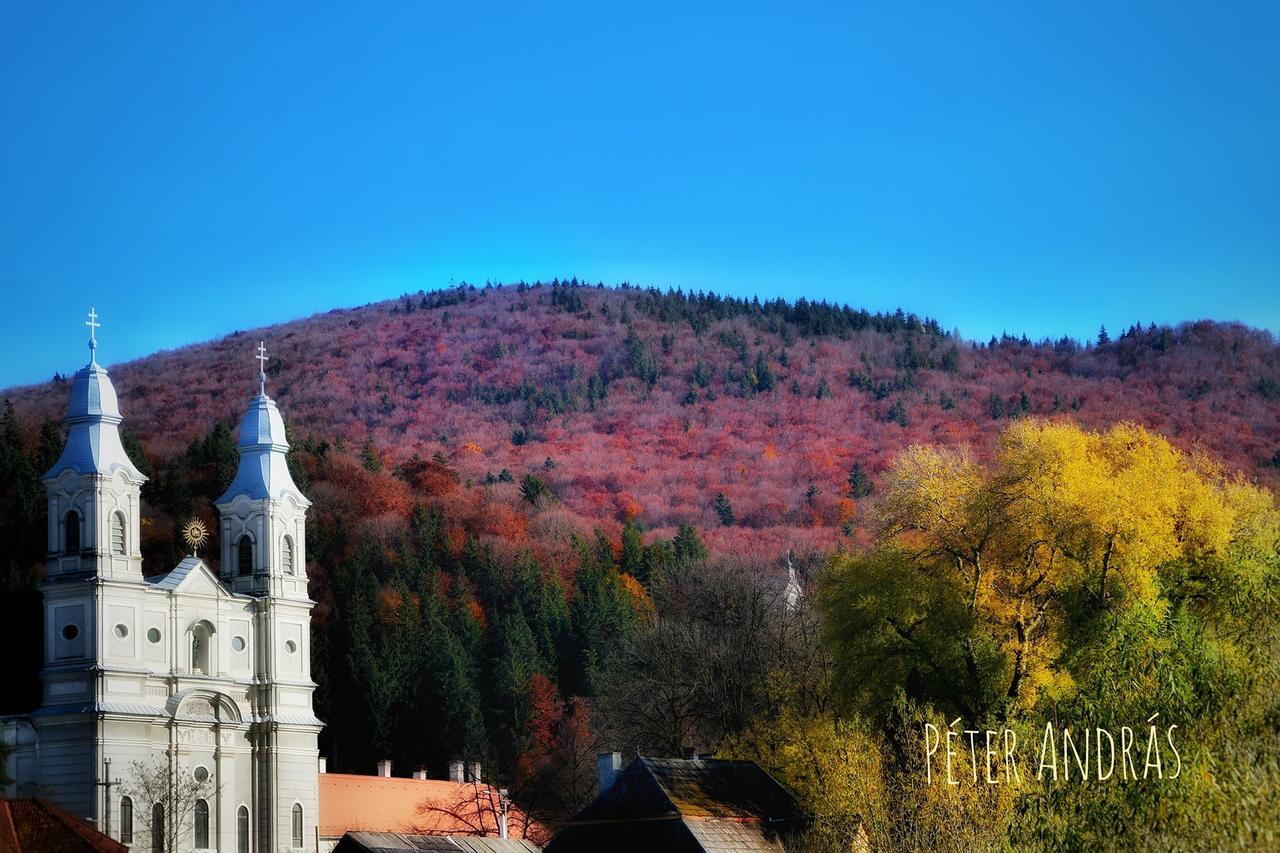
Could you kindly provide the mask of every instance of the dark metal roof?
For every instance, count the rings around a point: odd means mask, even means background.
[[[485,837],[413,835],[387,832],[347,832],[335,847],[333,853],[538,853],[542,849],[528,841]]]
[[[755,762],[706,759],[665,759],[638,757],[625,767],[610,788],[572,819],[546,847],[547,853],[598,850],[623,851],[766,851],[773,853],[783,850],[782,838],[802,828],[806,818],[793,795]]]

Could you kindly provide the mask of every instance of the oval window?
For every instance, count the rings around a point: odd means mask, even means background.
[[[161,641],[161,633],[159,629],[153,627],[147,630],[147,638],[150,643],[157,644]]]
[[[292,640],[288,640],[285,644],[285,648],[288,653],[291,654],[295,653],[297,650],[297,644]]]
[[[128,637],[130,632],[128,626],[123,623],[117,623],[113,629],[115,636],[120,639],[124,639]]]
[[[231,645],[234,651],[239,652],[243,651],[246,647],[246,643],[243,637],[237,636],[232,638]]]
[[[77,638],[79,634],[79,627],[73,624],[66,624],[61,630],[61,635],[64,640],[71,641]]]
[[[196,782],[203,783],[208,780],[210,774],[208,768],[202,765],[196,767],[193,772],[193,776]]]

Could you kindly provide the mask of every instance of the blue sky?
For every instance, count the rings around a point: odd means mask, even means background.
[[[464,279],[478,282],[570,276],[766,296],[825,298],[877,309],[908,308],[977,339],[1001,332],[1084,337],[1139,321],[1234,319],[1280,331],[1280,4],[1163,3],[519,4],[200,4],[0,3],[0,387],[47,378],[84,362],[82,315],[92,300],[104,318],[101,355],[107,364],[221,334]]]

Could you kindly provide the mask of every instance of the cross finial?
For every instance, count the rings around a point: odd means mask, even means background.
[[[99,316],[96,312],[96,310],[91,304],[91,308],[88,314],[88,319],[84,324],[90,328],[89,348],[91,355],[91,363],[96,364],[96,339],[95,330],[102,325],[97,321]]]
[[[260,361],[260,394],[265,395],[265,363],[269,360],[266,354],[265,341],[260,341],[258,346],[256,359]]]

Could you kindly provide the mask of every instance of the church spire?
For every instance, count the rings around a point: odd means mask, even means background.
[[[259,341],[255,357],[259,362],[259,394],[252,399],[240,425],[237,446],[240,459],[236,475],[231,485],[217,503],[223,504],[242,494],[252,500],[270,499],[277,500],[290,493],[303,502],[307,501],[293,481],[288,469],[286,453],[289,449],[283,419],[275,402],[265,394],[265,364],[268,359],[264,342]]]
[[[88,316],[90,362],[75,374],[65,422],[68,426],[68,437],[61,456],[45,477],[53,477],[68,468],[84,473],[109,474],[119,468],[125,469],[135,481],[141,482],[144,478],[124,451],[118,428],[122,420],[115,390],[106,369],[96,362],[96,329],[102,327],[96,310],[91,307]]]

